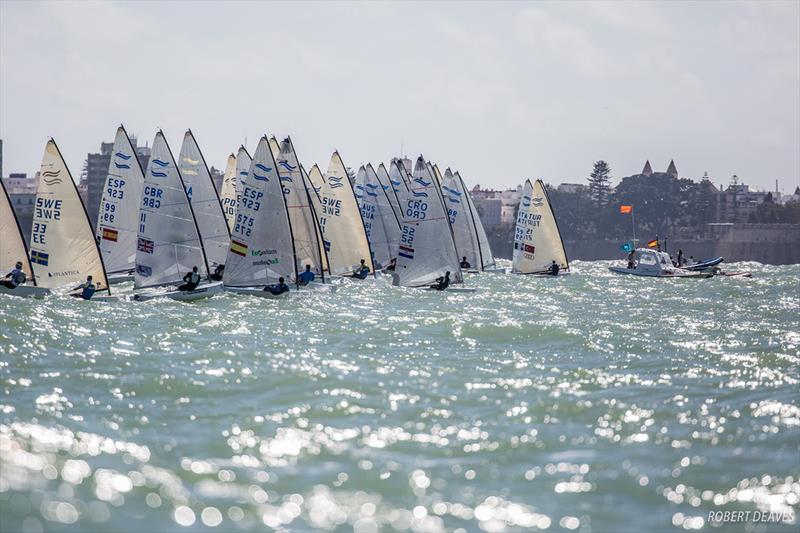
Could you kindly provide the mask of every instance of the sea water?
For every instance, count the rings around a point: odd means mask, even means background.
[[[667,280],[614,275],[604,262],[576,263],[572,275],[556,279],[503,275],[467,275],[467,285],[479,287],[477,294],[449,294],[392,287],[388,279],[344,282],[336,293],[315,292],[302,299],[276,301],[227,294],[192,304],[168,301],[100,303],[53,297],[39,301],[0,296],[0,530],[9,531],[355,530],[466,531],[576,530],[585,532],[707,529],[796,531],[800,491],[800,266],[732,265],[729,270],[752,270],[753,279]]]

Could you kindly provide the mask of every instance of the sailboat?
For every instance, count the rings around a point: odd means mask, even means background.
[[[243,187],[244,181],[248,174],[252,162],[252,158],[244,146],[240,146],[236,156],[237,193],[237,203],[240,198]]]
[[[96,288],[95,299],[103,299],[101,293],[110,294],[106,271],[87,213],[79,195],[76,185],[54,140],[50,139],[47,143],[41,165],[34,211],[30,244],[30,257],[37,286],[51,289],[77,285],[85,282],[88,276],[92,276]]]
[[[308,182],[304,177],[291,139],[288,137],[281,142],[279,156],[276,160],[278,172],[285,196],[293,235],[295,250],[295,256],[298,271],[303,271],[308,264],[321,283],[325,281],[323,256],[325,252],[320,243],[320,232],[317,214],[311,202],[309,187]]]
[[[377,271],[387,267],[391,264],[392,259],[396,259],[400,237],[401,227],[390,201],[390,195],[394,195],[393,191],[384,188],[371,164],[360,167],[355,180],[355,192],[359,205],[362,218],[373,256],[373,261]]]
[[[402,219],[402,215],[399,203],[398,194],[393,181],[383,163],[381,163],[376,172],[378,180],[381,185],[386,192],[388,199],[398,221]],[[397,182],[397,186],[400,187],[401,183]],[[394,165],[394,163],[390,163],[390,167]]]
[[[474,273],[483,271],[488,272],[505,272],[504,268],[495,268],[496,263],[490,248],[487,236],[469,193],[460,175],[447,168],[443,177],[441,188],[448,211],[448,215],[455,239],[458,256],[462,261],[465,257],[470,266],[467,272]]]
[[[325,248],[329,262],[331,275],[344,276],[352,275],[360,266],[362,259],[373,275],[375,271],[369,242],[356,197],[345,167],[338,152],[333,152],[320,194],[321,208],[319,219]]]
[[[516,223],[512,264],[512,273],[523,274],[548,275],[548,269],[554,260],[559,267],[559,275],[569,273],[569,264],[557,223],[547,192],[542,181],[537,179],[533,185],[530,180],[526,180],[520,204]]]
[[[306,188],[309,192],[309,196],[313,212],[318,215],[322,212],[321,199],[322,188],[324,184],[324,177],[319,168],[315,163],[307,174],[301,163],[300,168]],[[322,235],[321,229],[317,223],[316,228],[317,238],[320,248],[320,255],[322,262],[324,272],[330,273],[327,254],[324,248],[324,240]]]
[[[141,301],[162,297],[184,301],[190,301],[211,296],[222,291],[222,282],[211,282],[203,281],[192,291],[182,291],[177,289],[185,275],[196,267],[201,280],[209,275],[209,268],[203,242],[183,178],[162,131],[158,130],[152,148],[151,158],[146,172],[139,220],[134,287],[138,292],[133,299]]]
[[[223,177],[222,186],[220,192],[220,200],[227,224],[230,231],[233,227],[236,215],[237,195],[237,186],[238,178],[236,170],[236,156],[231,153],[227,159],[226,168]]]
[[[270,298],[284,297],[264,290],[265,286],[276,284],[282,276],[287,283],[293,283],[297,291],[298,264],[296,260],[295,245],[286,197],[268,139],[264,135],[257,146],[250,169],[243,183],[241,200],[228,254],[224,276],[225,289],[232,292]]]
[[[230,243],[230,233],[220,199],[203,156],[191,130],[186,131],[180,151],[178,165],[195,218],[210,271],[219,276],[224,265]]]
[[[18,262],[22,263],[22,269],[26,276],[26,282],[13,288],[0,285],[0,294],[7,294],[24,297],[42,298],[51,293],[49,289],[37,286],[27,249],[19,222],[14,211],[8,194],[4,184],[0,181],[0,188],[2,188],[2,195],[0,195],[0,276],[4,276],[15,267]]]
[[[433,177],[427,169],[424,158],[420,156],[416,162],[408,193],[404,195],[402,200],[403,216],[397,263],[392,284],[408,287],[427,288],[448,272],[451,276],[451,287],[446,290],[454,292],[473,292],[476,290],[452,286],[463,282],[452,231],[449,224],[443,200]]]

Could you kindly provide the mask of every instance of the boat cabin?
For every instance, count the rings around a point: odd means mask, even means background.
[[[640,248],[635,250],[633,262],[633,269],[638,272],[656,275],[662,274],[666,271],[672,273],[673,269],[673,264],[671,258],[668,253],[645,248]]]

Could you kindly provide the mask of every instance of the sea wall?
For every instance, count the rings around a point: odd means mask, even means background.
[[[766,264],[800,264],[800,224],[709,224],[703,237],[695,239],[667,239],[668,251],[675,256],[680,248],[686,257],[693,256],[698,259],[722,256],[727,262],[756,261]],[[572,260],[598,260],[621,259],[625,254],[620,249],[621,241],[600,239],[564,240],[567,255]],[[510,259],[513,248],[513,231],[509,228],[493,228],[487,232],[495,256]]]

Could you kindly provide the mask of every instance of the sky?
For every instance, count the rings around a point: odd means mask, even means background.
[[[88,152],[97,152],[101,141],[112,141],[118,124],[148,143],[162,127],[175,153],[186,129],[191,127],[210,167],[224,168],[227,155],[245,142],[252,153],[261,135],[291,136],[305,168],[316,162],[326,169],[332,150],[338,150],[347,166],[385,162],[402,150],[413,159],[421,153],[441,166],[458,169],[468,185],[506,189],[533,177],[552,183],[584,182],[596,159],[609,161],[615,181],[640,171],[647,158],[657,172],[674,159],[681,176],[698,180],[707,171],[715,183],[729,183],[733,173],[750,186],[792,192],[800,182],[800,2],[457,2],[349,3],[321,2],[67,2],[41,3],[0,0],[0,137],[4,141],[3,172],[36,172],[48,137],[55,138],[76,180]]]

